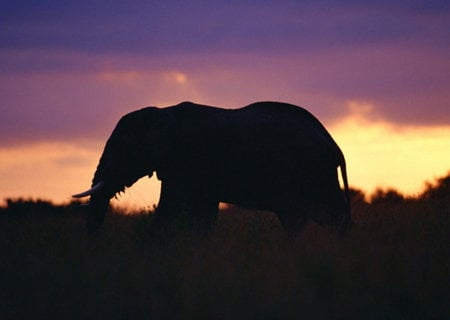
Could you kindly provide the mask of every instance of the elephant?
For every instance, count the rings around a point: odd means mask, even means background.
[[[182,212],[201,230],[213,229],[217,218],[219,201],[248,208],[275,212],[286,233],[295,233],[310,219],[322,225],[331,225],[345,231],[351,222],[349,191],[345,159],[342,151],[322,124],[308,111],[298,106],[279,102],[259,102],[237,109],[226,109],[186,102],[177,105],[163,108],[149,107],[128,113],[121,118],[106,143],[89,190],[72,196],[76,198],[90,197],[87,219],[87,228],[90,234],[97,232],[102,224],[111,198],[142,177],[156,174],[161,183],[161,193],[152,224],[157,229],[172,224]],[[338,166],[342,172],[343,191],[339,183]]]

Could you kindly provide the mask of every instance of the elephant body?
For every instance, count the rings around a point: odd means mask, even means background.
[[[154,222],[156,226],[170,223],[183,211],[187,212],[194,222],[202,228],[208,229],[215,221],[220,201],[249,208],[274,211],[284,226],[290,233],[310,218],[320,223],[332,223],[344,228],[350,223],[350,211],[345,161],[343,154],[323,125],[305,109],[288,104],[275,102],[260,102],[238,109],[224,109],[185,102],[178,105],[161,109],[152,107],[142,109],[125,115],[118,123],[107,143],[93,179],[93,189],[75,196],[91,196],[88,228],[92,231],[100,226],[110,198],[145,175],[151,176],[155,171],[161,182],[161,194]],[[340,188],[337,169],[340,165],[343,177],[344,193]]]

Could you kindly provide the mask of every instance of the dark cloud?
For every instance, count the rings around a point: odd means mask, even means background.
[[[370,43],[375,44],[412,39],[438,45],[442,43],[439,32],[433,32],[433,24],[440,23],[449,26],[449,6],[440,1],[412,2],[385,2],[327,1],[266,1],[262,2],[218,1],[166,1],[162,2],[146,1],[23,1],[17,1],[6,4],[0,15],[3,25],[0,32],[0,47],[4,49],[30,48],[39,49],[59,49],[98,53],[109,53],[128,52],[151,54],[165,54],[174,52],[235,52],[250,51],[325,50],[340,46],[358,45]]]
[[[0,16],[0,142],[30,139],[63,139],[108,134],[118,117],[126,111],[149,104],[173,103],[186,99],[226,106],[237,106],[263,99],[284,100],[313,108],[313,112],[326,121],[346,114],[346,103],[352,99],[374,105],[374,115],[397,123],[432,124],[450,124],[450,77],[450,6],[448,1],[258,1],[151,1],[15,1],[2,1]],[[188,83],[183,86],[167,80],[165,72],[184,72]],[[110,81],[101,80],[101,75],[110,72]],[[123,80],[135,76],[131,84]]]

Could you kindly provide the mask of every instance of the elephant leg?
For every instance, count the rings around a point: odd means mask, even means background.
[[[303,209],[281,209],[275,212],[282,225],[288,237],[291,238],[300,232],[308,220],[308,217],[305,213]]]
[[[331,184],[329,180],[327,184],[324,183],[324,187],[319,194],[320,196],[315,201],[315,209],[312,218],[317,223],[322,226],[334,226],[340,228],[344,221],[347,216],[347,208],[344,196],[337,181]]]
[[[152,232],[158,234],[167,233],[173,225],[177,218],[181,215],[184,205],[184,196],[183,189],[179,183],[175,183],[169,180],[164,180],[161,184],[161,188],[160,197],[159,201],[158,206],[155,212],[152,224]]]
[[[190,190],[196,190],[196,192],[192,192],[187,202],[188,206],[188,216],[192,227],[194,232],[201,237],[208,236],[215,226],[217,221],[219,202],[219,200],[208,192],[197,188]]]

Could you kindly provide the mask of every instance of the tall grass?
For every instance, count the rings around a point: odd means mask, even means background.
[[[356,224],[346,237],[340,237],[337,232],[311,223],[295,239],[286,239],[279,223],[272,213],[250,211],[238,208],[224,209],[220,214],[216,229],[208,240],[198,240],[185,230],[181,230],[165,241],[155,241],[147,236],[152,216],[145,213],[134,215],[109,214],[100,237],[88,238],[84,228],[84,217],[72,207],[47,215],[43,209],[38,213],[30,206],[24,215],[11,214],[7,209],[0,212],[0,319],[36,318],[91,319],[250,319],[450,319],[450,253],[450,204],[448,193],[436,191],[437,187],[430,186],[420,199],[393,199],[381,191],[369,204],[355,193],[353,215]]]

